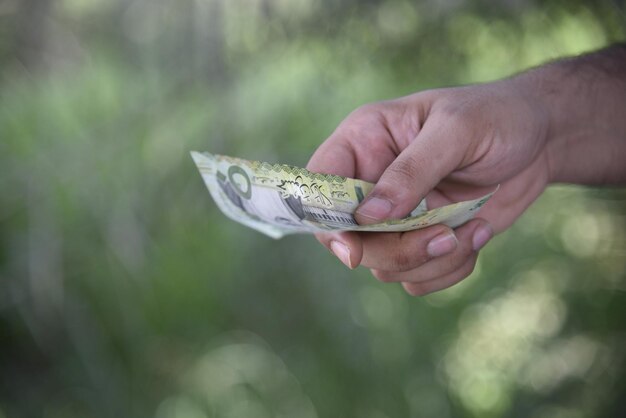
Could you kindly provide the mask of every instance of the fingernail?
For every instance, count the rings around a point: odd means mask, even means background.
[[[391,212],[392,208],[392,204],[389,200],[373,197],[366,200],[364,204],[358,208],[356,212],[358,215],[376,220],[382,220],[387,218]]]
[[[490,225],[485,225],[476,229],[472,239],[472,243],[474,251],[477,251],[484,247],[489,240],[493,237],[493,231]]]
[[[453,233],[449,232],[445,232],[434,237],[428,244],[427,247],[427,252],[429,256],[433,257],[437,257],[445,255],[450,253],[456,249],[458,242],[456,237]]]
[[[351,263],[350,255],[350,251],[348,247],[344,244],[338,241],[331,241],[330,246],[331,250],[336,257],[345,265],[352,270],[354,268]]]

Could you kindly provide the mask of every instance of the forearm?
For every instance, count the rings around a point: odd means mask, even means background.
[[[584,184],[626,184],[626,44],[621,44],[585,55],[557,61],[521,74],[510,80],[547,111],[549,121],[546,150],[551,182],[566,182]]]

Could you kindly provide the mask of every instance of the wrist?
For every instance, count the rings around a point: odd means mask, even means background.
[[[545,149],[546,158],[549,168],[548,182],[564,182],[583,184],[622,184],[626,179],[626,171],[623,161],[626,156],[626,119],[623,115],[623,110],[626,106],[626,46],[615,46],[589,54],[556,61],[520,74],[510,79],[522,93],[527,95],[534,104],[544,112],[548,122]]]
[[[585,138],[591,136],[590,129],[585,123],[586,112],[582,106],[577,105],[577,96],[572,92],[580,92],[580,86],[585,80],[574,77],[572,71],[567,69],[567,61],[559,61],[515,75],[511,80],[516,87],[519,93],[525,96],[543,120],[539,123],[545,123],[545,135],[543,152],[547,167],[547,183],[556,183],[574,181],[577,172],[570,173],[573,167],[570,161],[579,148],[579,142],[584,142]]]
[[[545,161],[544,167],[546,183],[558,183],[564,166],[563,153],[558,151],[565,145],[560,134],[559,119],[555,113],[551,95],[554,90],[551,90],[547,84],[548,75],[539,73],[540,68],[519,74],[511,78],[503,80],[508,86],[511,95],[524,102],[526,107],[531,109],[527,133],[534,132],[536,143],[543,144],[537,158]]]

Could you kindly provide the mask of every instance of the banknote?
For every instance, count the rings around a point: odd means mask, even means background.
[[[374,184],[360,180],[328,174],[313,173],[303,168],[280,164],[274,164],[192,151],[191,155],[211,195],[222,212],[232,219],[276,239],[288,234],[343,231],[384,232],[396,232],[414,230],[441,223],[454,228],[470,220],[495,192],[479,198],[428,210],[425,199],[405,218],[392,220],[370,225],[359,225],[354,218],[356,208],[373,188]]]

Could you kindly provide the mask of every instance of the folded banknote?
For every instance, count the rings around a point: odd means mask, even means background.
[[[213,199],[224,214],[234,220],[274,238],[280,238],[286,234],[344,231],[381,232],[396,232],[414,230],[441,223],[454,228],[470,220],[496,191],[474,200],[461,202],[429,210],[424,199],[406,218],[389,220],[377,224],[359,225],[354,218],[354,211],[375,185],[361,180],[327,174],[313,173],[305,169],[281,164],[272,164],[206,153],[190,152]]]

